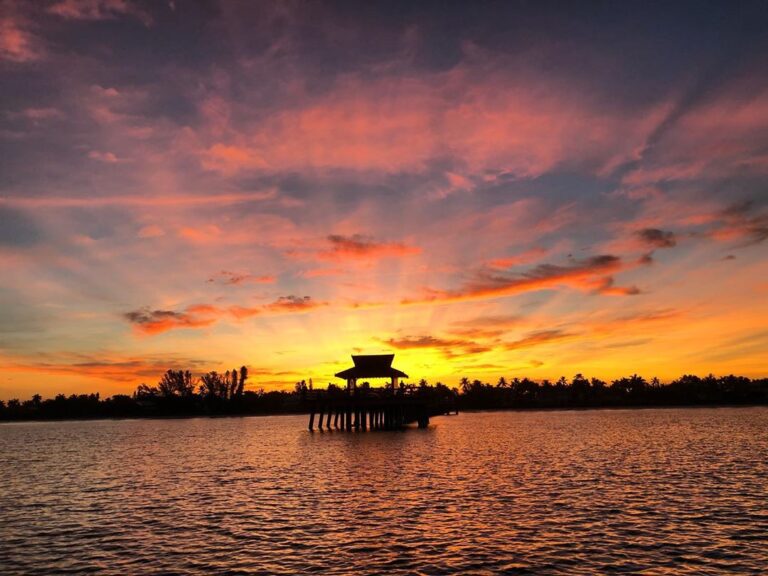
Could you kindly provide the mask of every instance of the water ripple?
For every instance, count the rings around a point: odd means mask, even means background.
[[[749,408],[468,414],[437,419],[431,429],[402,432],[309,434],[302,417],[119,421],[9,424],[0,426],[0,573],[6,574],[248,574],[569,574],[612,573],[683,574],[764,573],[768,556],[768,409]]]

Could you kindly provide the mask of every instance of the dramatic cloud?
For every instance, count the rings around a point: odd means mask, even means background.
[[[374,2],[361,11],[335,3],[153,2],[142,0],[0,0],[0,266],[0,350],[9,350],[6,365],[34,365],[23,355],[35,350],[51,367],[48,373],[22,369],[0,380],[0,397],[38,384],[79,386],[76,372],[54,373],[54,367],[92,361],[120,382],[108,391],[130,392],[129,379],[108,365],[142,358],[199,357],[201,348],[224,367],[278,363],[321,382],[333,377],[334,363],[357,347],[364,353],[392,349],[407,372],[452,384],[463,365],[497,378],[507,368],[544,377],[583,371],[605,378],[624,370],[727,372],[764,375],[762,340],[749,356],[704,354],[716,341],[735,341],[765,325],[768,149],[767,13],[759,3],[708,3],[705,17],[690,17],[690,6],[675,3],[662,11],[643,3],[603,3],[565,14],[528,3],[409,5],[408,9]],[[278,365],[263,385],[278,386]],[[105,346],[124,356],[103,356]]]
[[[475,273],[474,277],[457,290],[428,290],[424,299],[414,300],[404,300],[403,304],[415,304],[441,301],[446,302],[499,297],[537,290],[567,287],[613,295],[617,294],[630,295],[639,293],[635,287],[624,288],[614,286],[611,274],[618,272],[626,267],[619,257],[611,255],[599,255],[564,266],[549,264],[542,264],[525,273],[519,274],[507,274],[484,269]]]
[[[593,103],[594,96],[582,90],[564,95],[557,85],[531,72],[520,78],[505,73],[505,59],[493,63],[476,61],[473,57],[468,63],[447,71],[424,72],[419,76],[382,76],[378,80],[348,76],[340,78],[326,96],[286,109],[224,141],[214,141],[201,152],[203,167],[229,175],[252,170],[288,171],[305,169],[395,172],[424,170],[433,162],[446,157],[454,157],[463,172],[497,171],[532,178],[560,165],[587,166],[600,171],[629,160],[663,117],[664,107],[647,107],[635,115],[608,114]],[[470,181],[452,171],[451,188],[463,188]]]

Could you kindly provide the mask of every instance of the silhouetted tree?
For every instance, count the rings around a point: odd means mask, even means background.
[[[196,383],[190,371],[176,370],[168,370],[163,376],[158,384],[157,388],[159,395],[165,398],[177,397],[188,398],[193,395]]]
[[[423,378],[417,385],[401,381],[400,394],[415,395],[435,406],[470,409],[531,408],[556,408],[602,406],[640,406],[730,404],[768,404],[768,378],[754,380],[732,375],[717,377],[710,374],[703,378],[687,374],[666,384],[654,378],[649,382],[637,375],[615,379],[609,387],[604,381],[577,374],[570,383],[561,377],[555,385],[545,379],[539,383],[528,378],[514,378],[505,386],[501,378],[496,385],[463,377],[460,382],[460,389],[452,389],[439,382],[432,386]],[[43,399],[38,393],[28,400],[11,399],[6,402],[0,401],[0,419],[9,420],[30,418],[49,419],[238,413],[259,414],[296,412],[304,409],[309,388],[305,380],[296,383],[293,391],[244,390],[248,370],[243,366],[239,371],[209,372],[200,377],[197,392],[194,387],[194,379],[189,371],[166,371],[157,387],[140,384],[132,396],[118,395],[102,400],[99,394],[57,395],[51,399]],[[370,383],[364,382],[357,388],[360,394],[387,394],[384,388],[370,388]],[[314,393],[334,397],[346,394],[338,385],[329,384],[327,390]]]
[[[218,403],[219,401],[227,399],[229,389],[227,379],[216,371],[212,371],[204,374],[200,378],[200,395],[210,403]]]
[[[308,387],[305,380],[301,380],[295,384],[295,391],[299,396],[302,403],[306,400],[308,389]]]
[[[239,380],[236,391],[236,396],[240,398],[243,394],[246,381],[248,377],[248,371],[245,365],[240,368]]]

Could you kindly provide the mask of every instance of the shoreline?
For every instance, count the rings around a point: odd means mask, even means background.
[[[651,405],[605,406],[540,407],[481,408],[462,409],[459,413],[489,413],[512,412],[576,412],[599,411],[628,411],[660,409],[664,410],[675,409],[716,409],[739,408],[768,408],[768,403],[715,403],[711,404],[673,404]],[[297,411],[295,412],[284,412],[245,414],[221,414],[203,415],[199,414],[181,415],[155,415],[123,417],[119,416],[111,417],[102,416],[88,417],[36,419],[32,418],[0,420],[0,426],[10,424],[38,423],[83,422],[116,421],[166,420],[218,419],[241,418],[251,418],[293,416],[307,416],[309,411]],[[455,416],[459,414],[436,414],[432,418]]]

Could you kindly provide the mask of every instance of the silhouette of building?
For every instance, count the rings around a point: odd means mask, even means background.
[[[382,354],[378,355],[351,355],[355,365],[334,375],[347,381],[347,394],[315,394],[310,397],[309,431],[314,430],[316,415],[318,419],[318,429],[322,430],[325,423],[325,429],[356,430],[388,430],[399,429],[411,423],[417,423],[420,428],[425,428],[429,425],[430,407],[427,396],[416,394],[404,387],[398,388],[398,381],[402,378],[408,378],[407,374],[393,367],[394,354]],[[367,388],[357,389],[358,379],[389,379],[389,392],[373,391]]]
[[[376,355],[352,355],[354,366],[335,374],[336,377],[346,380],[347,384],[347,389],[351,391],[356,389],[358,379],[364,379],[385,378],[390,380],[390,384],[392,391],[396,390],[399,378],[408,378],[407,374],[393,367],[392,364],[394,358],[394,354],[380,354]]]

